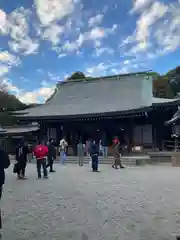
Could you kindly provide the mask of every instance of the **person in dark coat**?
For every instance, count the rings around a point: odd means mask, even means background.
[[[16,149],[16,160],[18,164],[17,173],[18,180],[19,179],[26,179],[25,176],[25,171],[27,163],[27,154],[31,152],[30,151],[28,147],[29,146],[25,144],[24,139],[22,139]]]
[[[98,143],[97,145],[95,141],[93,141],[91,145],[90,143],[90,150],[89,148],[90,152],[90,155],[92,159],[92,171],[95,172],[99,172],[98,169],[98,162],[99,150]]]
[[[10,163],[9,157],[2,144],[1,142],[0,147],[0,201],[1,201],[3,186],[5,182],[5,173],[4,169],[7,169],[9,167]],[[0,211],[0,231],[2,228],[1,212],[1,208]],[[0,233],[0,239],[1,237],[1,231]]]
[[[46,168],[50,167],[50,172],[55,172],[55,170],[53,170],[53,163],[55,158],[56,160],[56,149],[54,145],[54,141],[51,139],[50,138],[48,145],[48,157],[47,155],[48,165],[47,163]]]

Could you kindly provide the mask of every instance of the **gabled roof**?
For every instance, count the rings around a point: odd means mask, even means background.
[[[144,109],[147,111],[151,109],[153,105],[162,104],[175,101],[172,99],[169,100],[165,99],[159,99],[151,97],[151,99],[144,101],[142,97],[141,86],[139,82],[147,76],[147,73],[143,72],[144,73],[140,73],[112,76],[108,77],[70,81],[63,82],[59,84],[59,87],[54,97],[49,101],[46,104],[19,112],[16,114],[23,114],[23,116],[17,116],[20,118],[43,118],[58,117],[62,118],[80,116],[78,117],[87,116],[102,116],[110,114],[126,114],[126,113],[142,111]]]

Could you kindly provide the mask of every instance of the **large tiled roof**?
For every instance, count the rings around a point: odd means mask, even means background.
[[[142,100],[141,86],[141,82],[140,80],[146,76],[146,73],[139,73],[131,75],[121,75],[103,78],[94,79],[90,80],[84,80],[68,82],[64,82],[60,84],[57,92],[53,98],[47,103],[43,105],[33,108],[28,109],[20,113],[25,113],[24,117],[30,118],[41,117],[63,117],[72,116],[97,115],[103,115],[109,113],[123,113],[129,111],[140,110],[143,108],[147,108],[152,107],[152,104],[162,103],[164,100],[152,98],[147,101]]]

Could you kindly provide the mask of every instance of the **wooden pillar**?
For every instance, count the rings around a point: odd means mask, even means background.
[[[133,119],[128,119],[127,122],[125,129],[126,141],[126,142],[128,149],[127,148],[129,154],[130,153],[132,152],[133,142],[133,130],[134,128]]]
[[[160,151],[163,150],[163,139],[164,131],[163,133],[164,129],[164,121],[163,112],[159,111],[156,110],[158,109],[154,109],[153,111],[152,126],[153,142],[154,147],[159,149]]]

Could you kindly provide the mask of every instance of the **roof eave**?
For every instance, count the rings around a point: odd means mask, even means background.
[[[148,112],[152,110],[152,107],[150,106],[148,107],[144,107],[136,109],[120,111],[109,112],[99,113],[95,113],[91,114],[91,113],[86,114],[68,115],[57,115],[51,116],[53,115],[43,116],[29,116],[25,115],[21,116],[18,116],[19,119],[36,120],[45,119],[72,119],[94,117],[101,117],[118,116],[129,115],[144,112]]]

